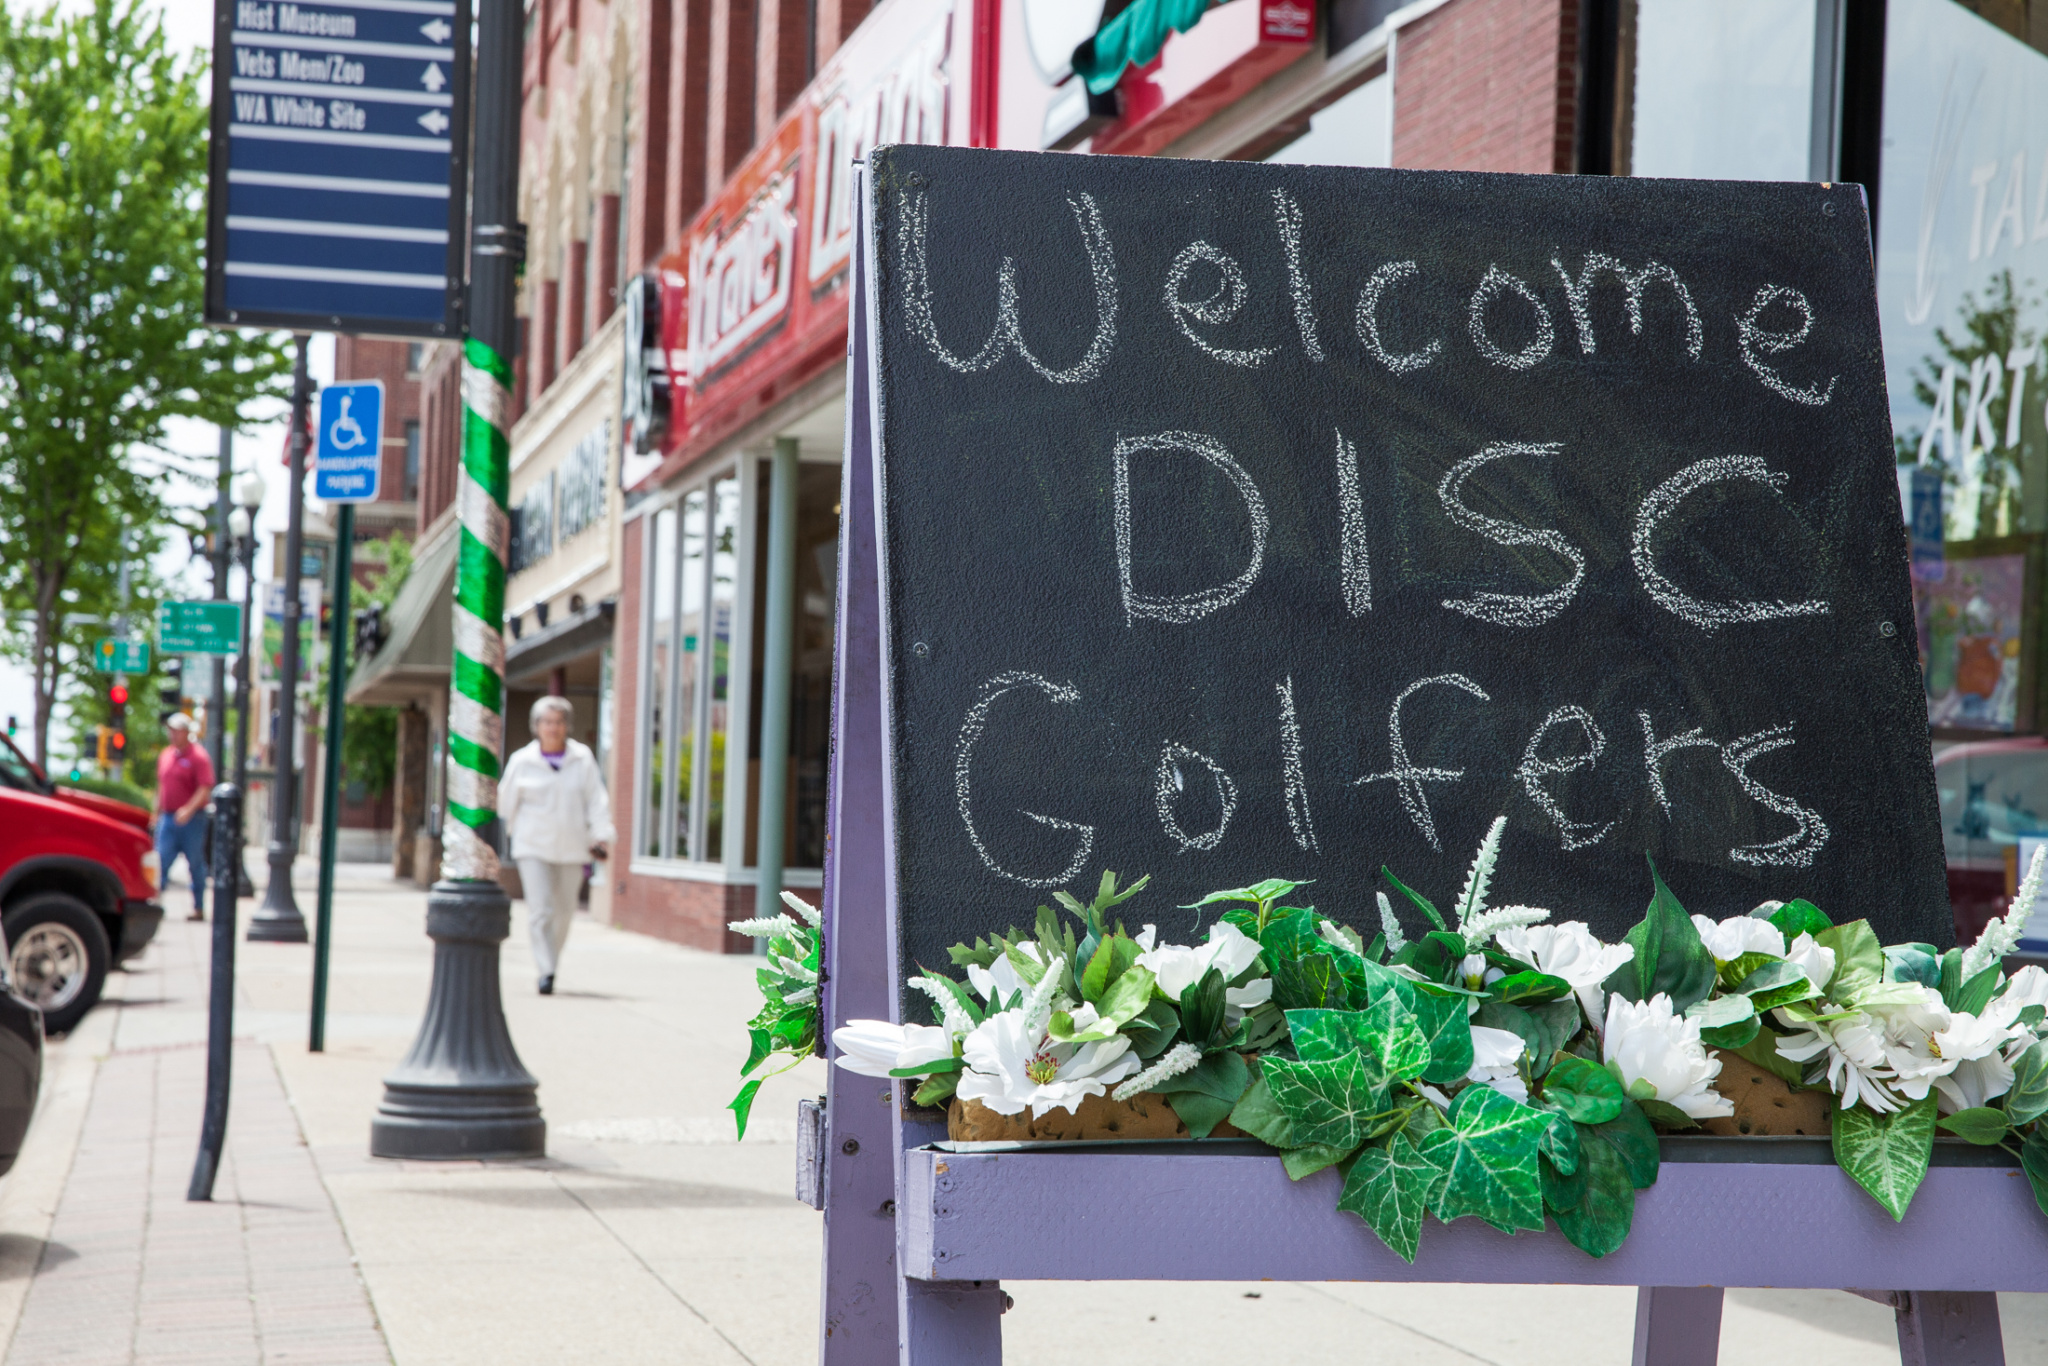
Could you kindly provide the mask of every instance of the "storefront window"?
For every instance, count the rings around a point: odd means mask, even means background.
[[[1392,141],[1391,79],[1384,73],[1369,80],[1311,116],[1309,131],[1266,158],[1277,164],[1309,164],[1366,167],[1392,166]]]
[[[646,526],[650,550],[647,559],[646,601],[650,604],[642,697],[646,699],[645,716],[640,729],[644,738],[645,760],[640,767],[642,789],[637,807],[645,813],[639,847],[645,855],[660,857],[663,852],[665,794],[670,790],[666,775],[667,719],[671,714],[665,687],[671,674],[675,610],[676,568],[676,510],[670,507],[655,514]]]
[[[1617,173],[1662,177],[1768,180],[1812,179],[1816,12],[1813,0],[1635,0],[1632,9],[1634,56],[1630,123],[1615,157]]]
[[[648,518],[647,634],[641,683],[643,710],[640,725],[640,853],[648,858],[711,860],[701,814],[708,807],[705,780],[693,758],[703,750],[699,739],[708,718],[699,702],[705,692],[703,639],[709,561],[707,517],[712,498],[700,487]]]
[[[663,855],[676,858],[701,858],[701,839],[695,834],[694,813],[702,808],[702,798],[696,787],[697,717],[702,652],[704,588],[706,494],[696,489],[682,499],[679,636],[676,646],[677,668],[670,682],[672,713],[678,720],[678,740],[669,780],[678,800],[670,818],[671,839]]]
[[[730,723],[733,630],[739,577],[738,545],[740,494],[739,479],[729,476],[713,483],[711,493],[713,519],[710,564],[708,680],[705,703],[705,728],[709,757],[707,790],[703,797],[706,813],[704,859],[715,862],[723,859],[726,810],[727,737]]]

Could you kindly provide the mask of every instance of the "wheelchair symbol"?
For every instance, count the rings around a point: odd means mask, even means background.
[[[350,415],[352,396],[344,394],[339,397],[340,414],[329,430],[329,444],[332,449],[338,451],[350,450],[367,443],[367,438],[360,426]]]

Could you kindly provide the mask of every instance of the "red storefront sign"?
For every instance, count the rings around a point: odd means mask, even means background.
[[[1233,0],[1208,11],[1191,31],[1171,35],[1153,62],[1126,72],[1118,87],[1119,117],[1093,137],[1091,152],[1147,156],[1163,149],[1308,52],[1314,38],[1315,10],[1309,0]]]

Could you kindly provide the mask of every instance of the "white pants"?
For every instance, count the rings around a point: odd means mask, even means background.
[[[516,859],[529,913],[530,946],[538,976],[544,979],[553,977],[572,922],[582,875],[583,863],[557,863],[524,857]]]

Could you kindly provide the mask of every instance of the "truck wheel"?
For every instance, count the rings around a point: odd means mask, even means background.
[[[3,923],[9,954],[10,974],[15,991],[42,1010],[46,1033],[68,1033],[100,998],[112,955],[104,926],[85,903],[64,892],[41,892],[25,898],[5,912]]]

